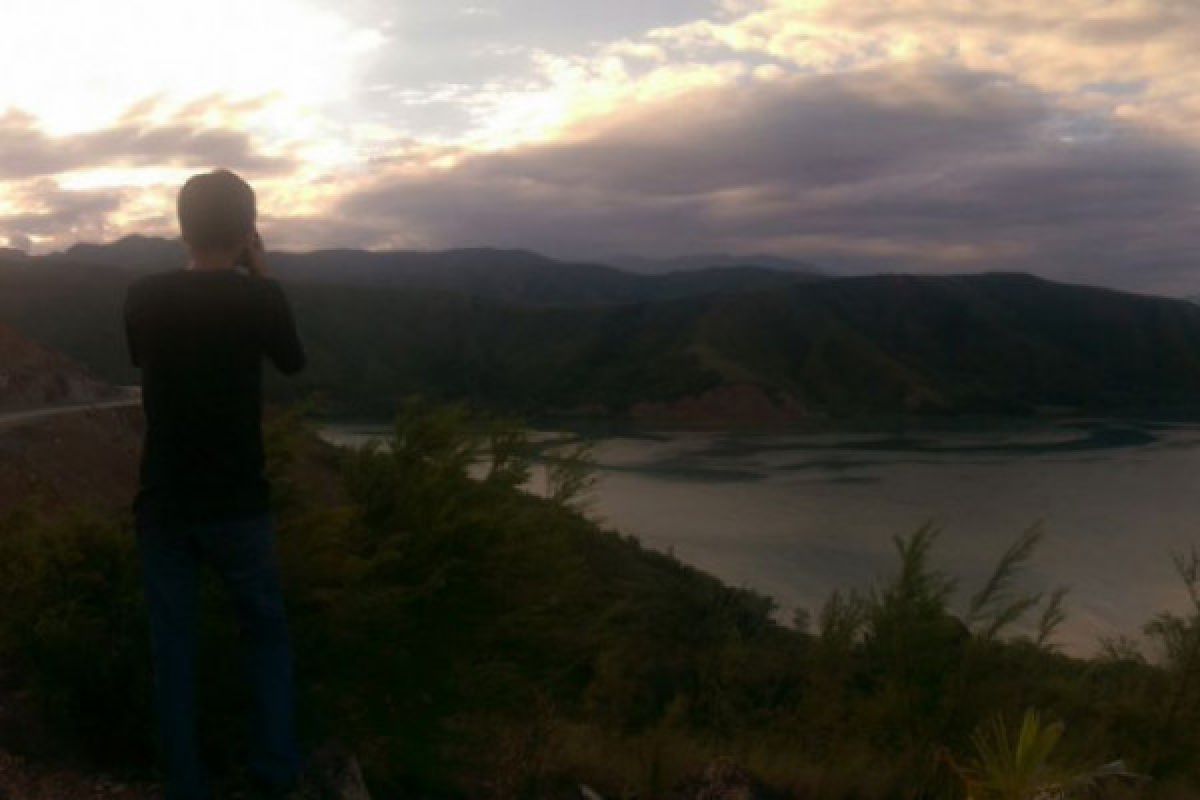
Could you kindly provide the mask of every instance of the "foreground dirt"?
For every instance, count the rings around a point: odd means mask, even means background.
[[[162,795],[156,787],[150,785],[125,783],[101,776],[80,774],[69,770],[53,769],[31,764],[23,759],[0,751],[0,800],[159,800]]]

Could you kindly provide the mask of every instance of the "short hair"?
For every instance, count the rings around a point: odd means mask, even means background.
[[[227,169],[217,169],[210,172],[193,175],[185,182],[178,195],[177,210],[182,236],[187,244],[198,250],[231,249],[239,244],[255,229],[256,203],[254,191],[244,179]]]

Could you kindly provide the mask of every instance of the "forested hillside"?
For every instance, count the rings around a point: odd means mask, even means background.
[[[526,254],[455,250],[387,266],[385,254],[330,252],[277,258],[276,275],[287,285],[312,362],[300,380],[270,384],[279,399],[319,393],[331,414],[387,415],[399,397],[412,393],[528,415],[572,414],[680,424],[823,424],[881,415],[987,413],[1028,414],[1047,406],[1097,413],[1196,412],[1200,381],[1200,307],[1181,301],[1055,283],[1020,274],[937,276],[886,275],[818,280],[761,268],[731,268],[640,277],[605,267],[565,264]],[[88,365],[111,382],[128,383],[137,379],[125,356],[120,317],[123,292],[131,280],[164,260],[164,240],[137,240],[113,251],[83,247],[46,259],[0,261],[0,320]],[[102,265],[124,252],[134,265],[124,268]]]

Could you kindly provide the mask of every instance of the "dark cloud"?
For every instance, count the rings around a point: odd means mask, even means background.
[[[295,165],[290,158],[265,155],[257,151],[252,137],[242,131],[204,127],[183,121],[154,124],[142,123],[140,116],[144,110],[136,107],[115,126],[101,130],[63,136],[51,136],[44,132],[30,115],[12,110],[0,116],[0,181],[50,175],[81,168],[104,166],[195,166],[222,165],[254,175],[272,175],[290,171]]]
[[[600,257],[623,252],[658,254],[727,250],[747,252],[769,249],[851,270],[1025,269],[1051,276],[1167,291],[1192,289],[1191,257],[1200,243],[1200,160],[1190,146],[1064,111],[1044,95],[993,75],[911,68],[742,83],[633,109],[577,131],[564,141],[466,157],[453,169],[388,173],[343,200],[339,217],[437,246],[478,243],[538,248],[564,256]]]
[[[872,73],[785,81],[693,93],[663,105],[601,122],[570,140],[482,160],[476,168],[484,174],[556,183],[586,182],[590,186],[612,191],[676,195],[774,183],[789,186],[831,186],[871,180],[891,170],[926,171],[956,153],[1021,145],[1033,134],[1028,121],[1046,116],[1038,96],[1016,90],[989,77],[953,72],[930,83],[924,76]]]
[[[116,232],[108,223],[109,215],[120,208],[122,203],[133,190],[127,189],[65,190],[52,179],[40,178],[19,185],[14,192],[18,206],[26,210],[14,214],[0,215],[0,233],[8,237],[11,242],[20,241],[31,245],[30,237],[70,235],[75,240],[104,240]]]

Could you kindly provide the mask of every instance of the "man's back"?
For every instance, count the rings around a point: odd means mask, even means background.
[[[143,278],[130,289],[126,304],[125,319],[131,358],[143,371],[143,401],[147,423],[138,506],[139,512],[164,519],[199,521],[257,513],[267,510],[269,488],[264,476],[261,434],[261,366],[264,356],[289,375],[303,367],[304,357],[286,299],[276,282],[227,269],[215,270],[182,270]]]
[[[190,260],[189,269],[145,278],[132,286],[126,299],[125,321],[131,358],[142,370],[146,423],[140,491],[136,502],[136,532],[151,633],[155,697],[168,800],[210,800],[213,796],[199,745],[195,676],[196,625],[200,567],[212,567],[228,590],[245,640],[246,672],[253,696],[249,774],[262,795],[283,798],[296,787],[303,761],[295,734],[293,670],[264,464],[261,430],[261,369],[264,356],[285,374],[299,371],[305,361],[288,305],[279,285],[267,279],[266,252],[256,226],[257,204],[253,189],[241,177],[223,168],[189,177],[176,197],[180,229]]]

